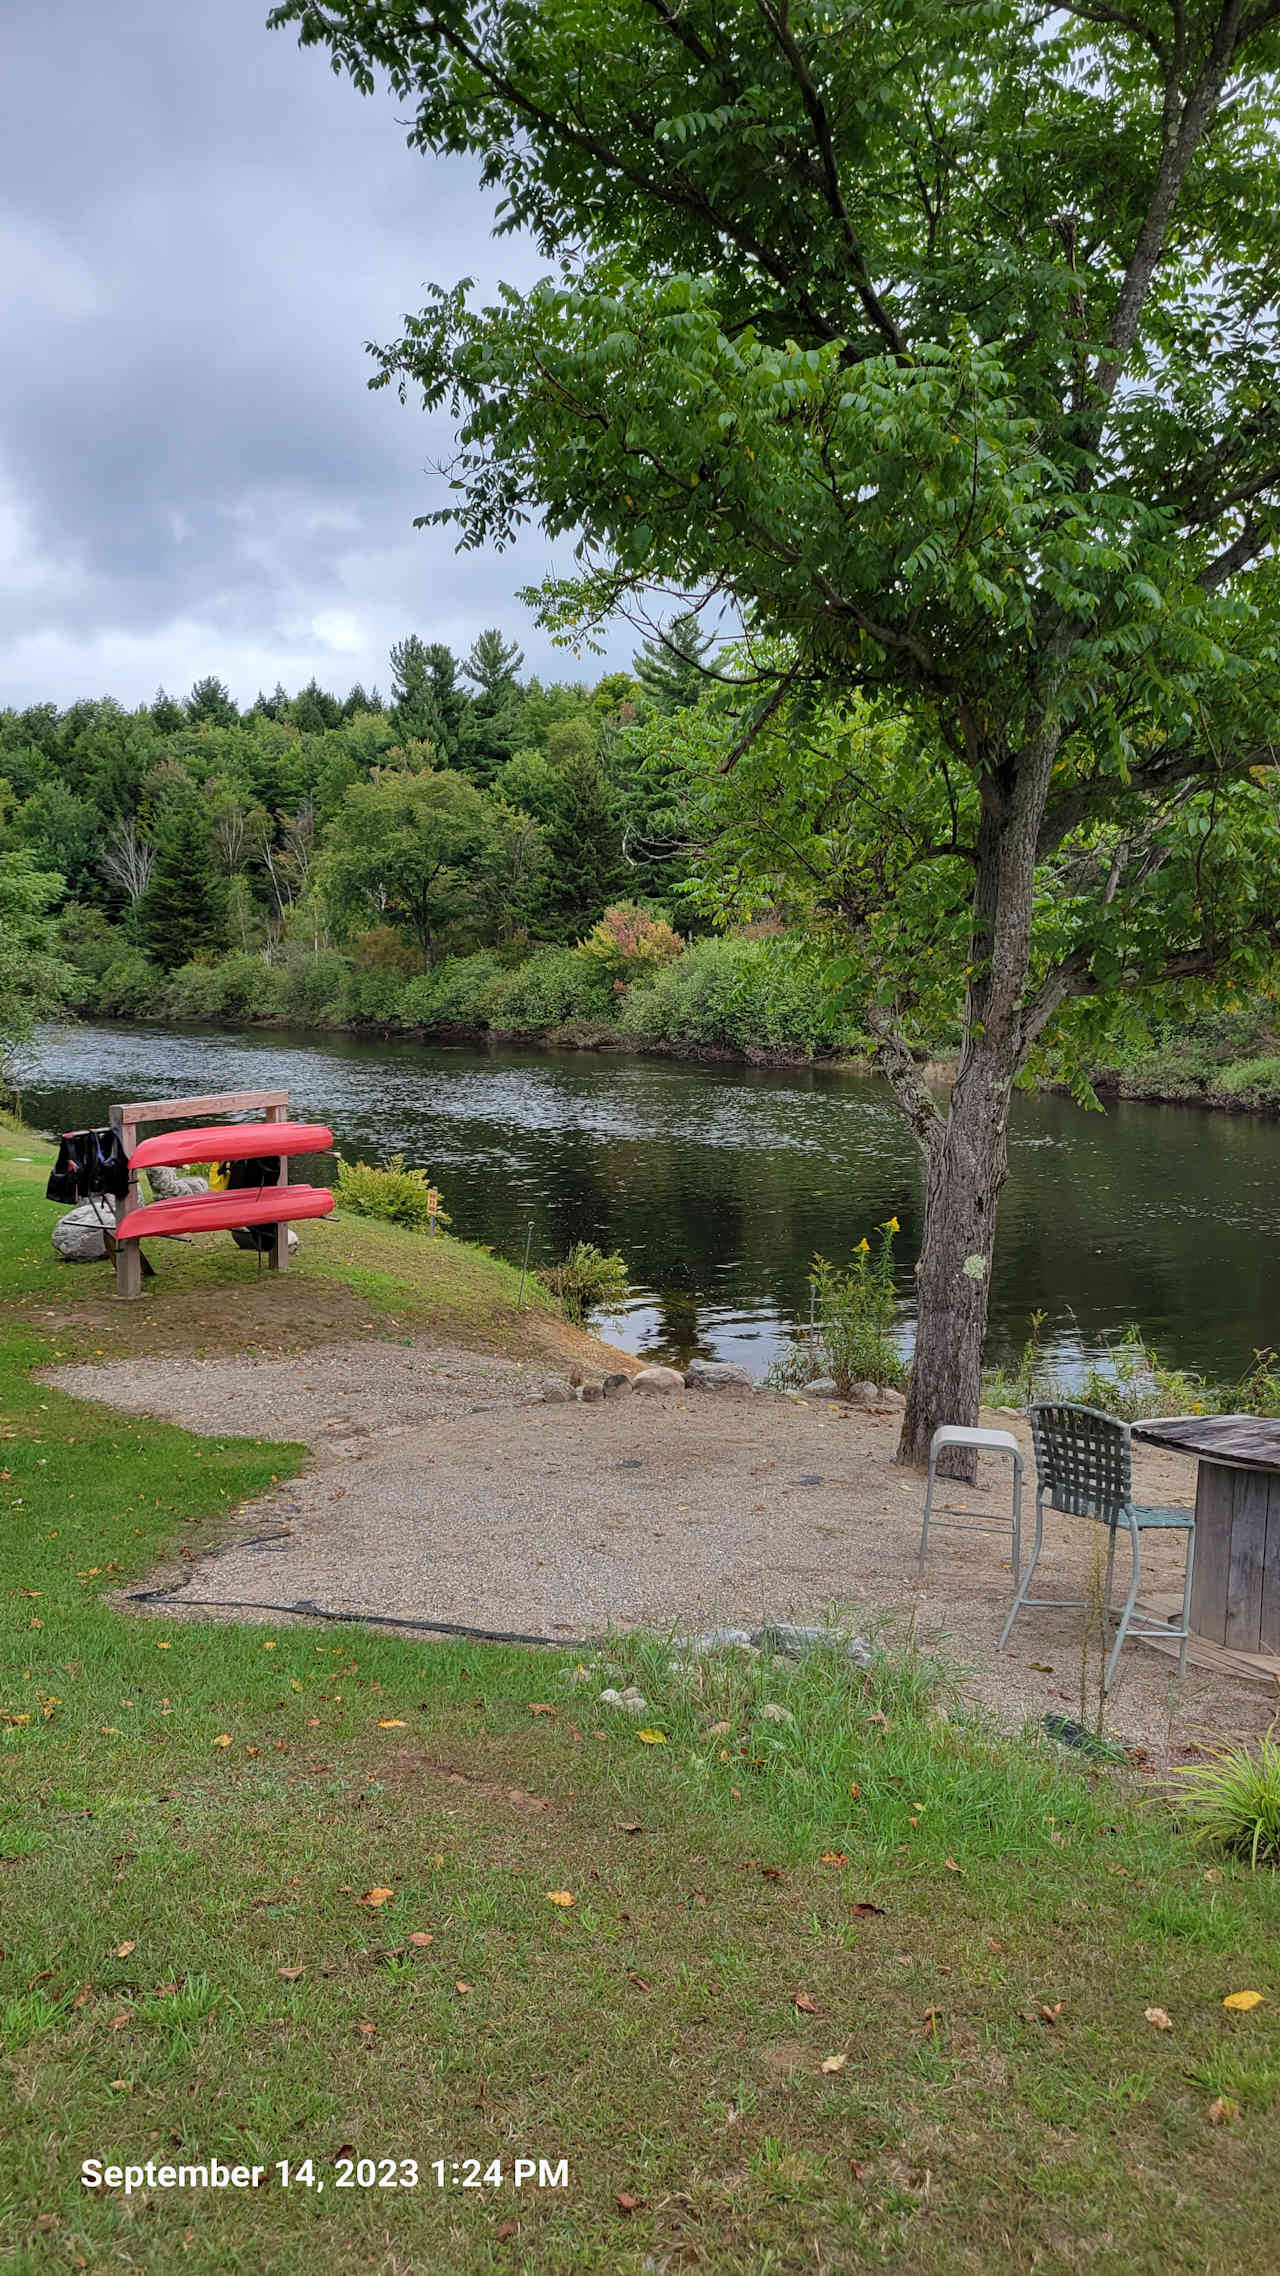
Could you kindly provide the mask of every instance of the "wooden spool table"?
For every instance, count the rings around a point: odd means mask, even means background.
[[[1159,1448],[1198,1456],[1195,1560],[1189,1623],[1196,1634],[1216,1644],[1255,1654],[1280,1652],[1280,1422],[1244,1415],[1161,1419],[1132,1425],[1132,1438]]]

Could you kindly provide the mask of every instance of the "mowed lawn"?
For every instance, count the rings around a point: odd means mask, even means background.
[[[1269,2271],[1280,2232],[1280,1900],[1275,1882],[1190,1848],[1164,1807],[1035,1743],[1006,1743],[958,1707],[942,1672],[902,1648],[875,1674],[730,1660],[689,1681],[657,1643],[630,1642],[583,1680],[563,1654],[405,1642],[348,1628],[198,1625],[112,1608],[107,1599],[213,1535],[227,1510],[303,1460],[299,1447],[202,1440],[73,1401],[32,1381],[33,1367],[92,1352],[83,1280],[47,1261],[46,1147],[11,1132],[0,1143],[0,1604],[0,1857],[4,2090],[0,2243],[13,2270],[482,2272],[802,2271]],[[258,2189],[83,2188],[81,2161],[265,2167]],[[332,1264],[392,1335],[420,1252],[380,1236],[379,1262]],[[639,1725],[597,1704],[600,1686],[636,1680],[650,1704]],[[181,1265],[214,1289],[249,1259]],[[1247,2013],[1222,2006],[1244,1988],[1264,1995]]]

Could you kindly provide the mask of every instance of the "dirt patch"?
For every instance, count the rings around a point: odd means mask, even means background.
[[[485,1778],[454,1763],[445,1762],[419,1749],[402,1748],[379,1760],[372,1773],[382,1785],[421,1795],[425,1788],[445,1786],[463,1790],[466,1796],[487,1804],[499,1804],[520,1815],[538,1817],[564,1817],[565,1806],[548,1797],[535,1794],[520,1786]]]
[[[280,1356],[362,1337],[378,1340],[394,1327],[343,1282],[318,1277],[254,1275],[250,1266],[236,1282],[184,1288],[170,1287],[130,1304],[116,1302],[109,1292],[76,1295],[56,1306],[38,1298],[13,1307],[43,1331],[64,1340],[67,1357],[78,1360],[100,1355],[120,1360],[204,1359],[229,1353]]]

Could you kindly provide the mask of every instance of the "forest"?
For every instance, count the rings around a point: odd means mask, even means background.
[[[242,712],[217,676],[131,711],[111,699],[0,712],[0,864],[11,909],[26,908],[29,1008],[101,1016],[558,1036],[583,1043],[617,1040],[801,1057],[858,1047],[859,1020],[833,996],[814,948],[774,914],[717,936],[693,899],[678,772],[689,763],[685,723],[715,697],[705,669],[711,641],[690,615],[644,643],[632,667],[589,684],[525,678],[519,648],[492,628],[463,657],[411,635],[391,649],[389,694],[356,685],[342,698],[312,682],[292,697],[280,686]]]

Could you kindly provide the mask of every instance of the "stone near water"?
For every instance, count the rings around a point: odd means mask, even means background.
[[[629,1374],[619,1371],[605,1375],[603,1382],[603,1389],[606,1400],[629,1396],[631,1391],[632,1379]]]
[[[835,1399],[838,1395],[837,1387],[833,1378],[823,1377],[804,1384],[799,1395],[806,1398]]]
[[[655,1393],[670,1393],[683,1391],[685,1387],[684,1375],[679,1371],[666,1365],[655,1364],[643,1368],[631,1378],[632,1390],[636,1392]]]
[[[543,1400],[547,1403],[568,1403],[572,1400],[573,1394],[569,1386],[557,1379],[548,1379],[544,1385],[542,1394]]]
[[[581,1398],[584,1403],[603,1403],[604,1397],[604,1391],[601,1383],[584,1383],[581,1392]]]
[[[683,1376],[684,1386],[690,1390],[728,1392],[738,1394],[751,1392],[755,1389],[754,1380],[746,1368],[734,1363],[696,1359],[690,1363]]]

